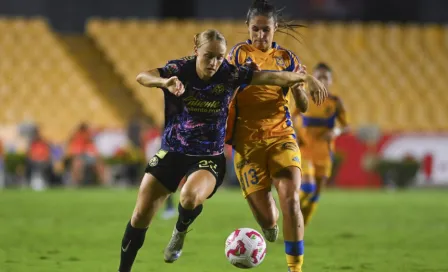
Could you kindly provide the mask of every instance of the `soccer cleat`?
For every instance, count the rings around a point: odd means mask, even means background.
[[[279,231],[278,225],[275,225],[274,228],[270,229],[262,229],[262,230],[267,241],[271,242],[275,242],[277,240]]]
[[[181,255],[185,237],[188,231],[183,232],[179,232],[175,227],[170,241],[164,251],[164,258],[166,263],[172,263],[178,259]]]

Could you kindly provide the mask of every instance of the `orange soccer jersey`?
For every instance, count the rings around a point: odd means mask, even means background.
[[[228,143],[231,141],[233,145],[247,141],[255,141],[275,137],[280,137],[295,134],[293,129],[289,107],[289,88],[283,88],[276,86],[247,86],[240,86],[238,92],[230,107],[229,116],[227,126],[227,135],[226,139]],[[250,40],[235,45],[228,56],[228,61],[237,66],[241,66],[248,62],[254,62],[259,66],[261,70],[276,71],[298,71],[300,64],[299,59],[290,51],[282,48],[273,42],[271,49],[264,53],[253,46]]]
[[[335,95],[330,95],[322,105],[318,106],[313,103],[310,103],[307,112],[301,114],[301,119],[298,123],[299,128],[298,129],[299,138],[302,144],[300,148],[304,160],[310,160],[316,164],[323,163],[328,160],[331,160],[331,157],[334,150],[334,140],[328,141],[324,136],[333,130],[337,121],[343,126],[347,125],[346,113],[340,98]]]
[[[272,183],[272,176],[282,169],[292,166],[301,168],[301,160],[300,151],[297,144],[289,110],[289,88],[283,88],[275,86],[240,86],[237,94],[230,107],[230,114],[227,124],[227,143],[232,143],[234,150],[234,165],[236,174],[245,197],[257,191],[264,189],[270,190]],[[250,40],[243,43],[237,44],[231,51],[228,57],[229,62],[237,66],[241,66],[248,62],[255,62],[261,70],[280,71],[298,71],[300,64],[298,58],[290,51],[282,48],[273,43],[271,48],[265,53],[252,46]]]

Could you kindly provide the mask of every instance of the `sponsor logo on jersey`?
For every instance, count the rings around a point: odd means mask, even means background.
[[[286,65],[284,61],[283,57],[279,56],[280,57],[275,57],[276,62],[278,66],[283,67],[283,68],[287,66]]]
[[[226,89],[223,84],[219,84],[215,86],[214,86],[211,92],[213,93],[211,94],[218,95],[224,93]]]
[[[196,112],[213,113],[217,113],[221,111],[222,109],[221,102],[219,101],[207,101],[199,99],[193,96],[189,96],[184,99],[184,101],[189,111]]]

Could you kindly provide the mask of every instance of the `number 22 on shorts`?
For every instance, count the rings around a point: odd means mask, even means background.
[[[245,172],[244,171],[243,177],[244,181],[243,181],[246,188],[250,186],[250,185],[254,185],[258,184],[259,181],[255,169],[252,168]]]
[[[217,164],[210,160],[209,161],[205,160],[201,160],[199,163],[199,168],[208,168],[212,170],[216,175],[217,173]]]

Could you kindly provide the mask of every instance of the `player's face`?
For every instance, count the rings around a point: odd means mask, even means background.
[[[331,72],[325,69],[316,69],[314,73],[314,77],[318,79],[320,81],[328,88],[332,83],[332,76]]]
[[[262,51],[266,51],[270,48],[274,38],[274,34],[277,28],[277,25],[272,17],[268,17],[259,15],[260,16],[253,16],[248,23],[250,39],[251,39],[254,46],[258,49]]]
[[[211,78],[218,70],[224,60],[224,56],[226,52],[226,47],[224,42],[215,40],[210,42],[204,44],[204,45],[197,49],[196,53],[197,57],[197,62],[196,66],[198,74],[201,78],[206,79]]]

